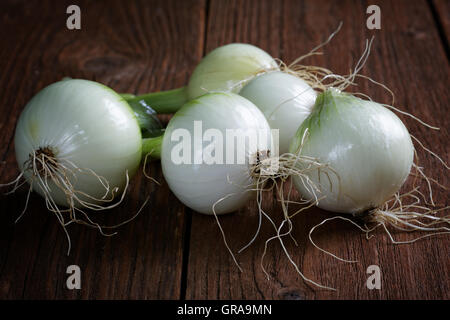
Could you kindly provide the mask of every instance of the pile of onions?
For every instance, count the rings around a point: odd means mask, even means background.
[[[236,211],[261,192],[266,181],[282,177],[282,184],[290,177],[304,202],[333,212],[353,214],[383,227],[390,225],[402,230],[418,230],[448,233],[449,218],[435,216],[436,210],[425,208],[417,203],[402,205],[402,197],[398,192],[410,174],[412,168],[421,169],[413,163],[415,150],[410,135],[401,120],[384,105],[363,99],[342,91],[352,82],[366,60],[370,47],[369,43],[353,74],[346,77],[333,76],[327,69],[304,68],[297,72],[284,67],[263,50],[249,44],[229,44],[213,50],[196,67],[186,87],[138,96],[127,94],[120,95],[107,87],[92,81],[69,79],[52,84],[37,94],[26,106],[19,119],[15,135],[16,157],[21,173],[13,183],[15,190],[26,181],[30,186],[29,191],[35,190],[44,197],[48,208],[55,213],[63,226],[79,221],[101,229],[99,225],[91,221],[84,210],[103,210],[115,207],[118,193],[123,198],[130,178],[134,175],[143,157],[148,155],[161,160],[163,174],[170,188],[180,201],[197,212],[216,215]],[[256,141],[245,141],[241,148],[226,149],[228,130],[238,130],[243,136],[258,136]],[[163,134],[155,113],[175,113]],[[261,173],[262,166],[277,161],[279,172]],[[285,222],[291,227],[288,213],[284,212],[285,219],[280,227],[275,229],[283,247],[282,236],[291,232],[280,232]],[[318,75],[338,79],[330,85],[324,85]],[[278,130],[277,138],[273,134],[273,129]]]

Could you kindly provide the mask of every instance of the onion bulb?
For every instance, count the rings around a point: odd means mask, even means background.
[[[99,209],[118,192],[124,188],[128,180],[135,172],[141,160],[142,146],[141,130],[132,109],[119,95],[109,88],[93,81],[74,79],[70,79],[54,83],[43,89],[29,101],[19,118],[14,136],[16,157],[22,175],[31,186],[31,189],[45,197],[48,207],[55,211],[59,211],[58,206]]]
[[[304,198],[311,200],[319,199],[318,206],[326,210],[335,212],[356,214],[381,206],[399,190],[409,175],[413,161],[414,150],[410,135],[401,120],[392,112],[378,103],[361,99],[350,94],[341,92],[336,89],[329,89],[319,95],[314,106],[311,114],[303,123],[298,130],[290,145],[290,152],[316,161],[325,165],[316,170],[308,170],[305,163],[300,160],[297,164],[303,171],[303,176],[292,176],[295,186]]]
[[[264,114],[271,128],[279,130],[279,150],[280,154],[288,152],[290,143],[298,128],[309,115],[314,105],[317,94],[310,85],[298,77],[281,71],[274,71],[259,76],[253,79],[241,90],[239,94],[254,103]]]
[[[163,174],[170,188],[180,201],[195,211],[206,214],[222,214],[231,212],[239,209],[251,198],[255,195],[256,180],[252,174],[252,164],[256,163],[260,156],[269,155],[272,138],[270,127],[261,111],[249,101],[236,94],[230,93],[209,93],[187,103],[173,116],[168,125],[161,143],[161,161]],[[238,144],[241,137],[249,137],[254,134],[258,136],[252,143],[250,139],[241,140],[243,144]],[[238,133],[235,140],[230,133]],[[178,157],[184,158],[182,162]],[[184,149],[179,148],[184,145]]]
[[[196,66],[187,86],[187,90],[189,99],[193,99],[208,92],[215,91],[224,91],[238,93],[243,86],[252,78],[262,72],[269,70],[278,70],[278,66],[274,59],[267,53],[258,47],[249,44],[237,43],[233,43],[216,48],[203,58],[200,63]]]

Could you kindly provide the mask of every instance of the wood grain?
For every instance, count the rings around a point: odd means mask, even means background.
[[[446,41],[447,47],[450,40],[450,2],[446,0],[433,0],[431,3],[433,10],[435,10],[437,17],[437,23],[439,27],[443,29],[443,35],[446,39]]]
[[[259,46],[288,63],[323,42],[342,20],[343,28],[333,41],[324,49],[325,55],[311,58],[308,63],[327,67],[340,74],[346,74],[354,65],[363,51],[365,39],[375,36],[372,53],[362,73],[388,85],[396,94],[397,106],[443,128],[440,132],[431,132],[410,119],[402,117],[412,134],[441,155],[448,163],[448,117],[438,115],[446,112],[448,97],[448,63],[437,32],[433,27],[433,18],[425,1],[375,1],[382,9],[382,30],[370,31],[366,29],[366,7],[374,2],[338,1],[226,1],[210,1],[206,46],[207,50],[231,41],[248,42]],[[294,219],[293,234],[299,245],[297,247],[288,238],[285,243],[292,257],[307,277],[322,284],[337,288],[337,292],[318,289],[304,282],[295,271],[276,241],[271,243],[263,264],[271,277],[267,280],[260,266],[265,240],[275,233],[266,222],[252,246],[237,257],[245,272],[240,273],[223,244],[216,224],[209,217],[193,214],[186,298],[195,299],[246,299],[250,298],[265,299],[436,299],[449,297],[449,262],[448,237],[443,236],[405,246],[393,246],[386,235],[380,231],[369,241],[355,228],[344,222],[329,223],[313,235],[318,245],[344,258],[359,260],[358,264],[347,264],[322,254],[307,241],[308,230],[332,214],[317,209],[313,209]],[[236,214],[219,218],[231,247],[235,253],[251,239],[257,227],[258,220],[256,203],[251,203]],[[365,283],[367,277],[366,268],[373,264],[380,266],[383,277],[382,290],[368,290]],[[437,162],[418,150],[424,166],[429,174],[448,184],[446,172]],[[374,100],[389,102],[389,96],[379,88],[363,82],[357,90],[369,94]],[[281,210],[272,197],[267,196],[263,207],[280,221]],[[437,198],[448,205],[447,193],[438,192]],[[408,238],[406,234],[397,234],[398,239],[404,240]]]
[[[375,35],[372,53],[362,73],[384,83],[395,92],[397,106],[442,129],[438,132],[427,129],[408,117],[401,116],[411,133],[449,162],[449,121],[446,104],[449,100],[449,64],[432,8],[426,1],[351,1],[243,0],[80,1],[83,29],[69,32],[66,27],[66,8],[73,1],[8,1],[0,3],[0,35],[5,45],[0,49],[0,130],[0,184],[12,180],[17,174],[13,140],[15,124],[26,102],[43,87],[66,76],[99,81],[120,92],[142,93],[179,87],[186,84],[190,74],[203,55],[220,45],[232,42],[245,42],[258,45],[273,56],[289,62],[321,43],[343,21],[342,30],[324,50],[324,55],[310,58],[305,63],[323,66],[343,75],[354,65],[363,51],[365,39]],[[355,227],[343,222],[330,222],[313,234],[318,245],[342,257],[359,261],[356,265],[340,262],[316,250],[307,240],[309,229],[333,214],[317,209],[311,209],[294,219],[293,234],[298,246],[288,239],[284,242],[293,259],[309,279],[337,288],[337,292],[318,289],[304,282],[289,262],[277,241],[271,242],[263,263],[271,279],[266,278],[260,266],[265,240],[274,234],[272,227],[266,222],[253,245],[237,257],[244,271],[240,273],[226,249],[214,218],[196,213],[184,207],[169,190],[162,176],[160,165],[156,162],[149,167],[152,175],[163,184],[158,187],[138,173],[124,202],[119,208],[95,217],[101,223],[112,225],[130,217],[150,195],[150,202],[136,220],[120,229],[115,237],[105,238],[96,231],[79,226],[70,227],[73,249],[66,257],[67,241],[55,218],[46,209],[40,196],[32,195],[27,212],[18,224],[13,222],[23,208],[26,190],[7,196],[0,196],[0,299],[345,299],[449,299],[449,236],[441,236],[404,246],[393,245],[381,230],[369,241]],[[219,218],[231,247],[235,252],[250,240],[257,228],[257,206],[253,200],[241,211]],[[429,175],[448,185],[448,174],[438,162],[418,148],[421,164]],[[82,272],[82,289],[77,291],[66,290],[66,267],[72,264],[80,265]],[[382,29],[371,31],[366,29],[366,9],[369,4],[379,4],[382,14]],[[382,290],[366,289],[366,268],[373,264],[380,266],[382,273]],[[388,103],[391,97],[380,88],[363,81],[356,90],[370,95],[374,100]],[[264,207],[280,224],[282,211],[274,196],[265,197]],[[434,0],[440,19],[444,19],[449,2]],[[449,205],[448,193],[437,189],[434,198],[442,205]],[[413,235],[395,234],[397,239],[406,240]]]
[[[78,32],[66,29],[66,8],[73,1],[8,1],[1,4],[0,30],[6,47],[2,45],[0,64],[2,71],[0,78],[1,91],[0,120],[1,135],[0,152],[3,161],[0,170],[0,182],[10,181],[18,174],[14,156],[13,135],[16,121],[27,101],[43,87],[66,76],[99,81],[120,92],[140,93],[182,86],[203,53],[205,2],[201,1],[182,2],[174,1],[82,1],[77,4],[81,7],[82,27]],[[169,191],[163,180],[159,164],[155,163],[149,168],[156,179],[163,183],[158,187],[140,174],[135,177],[125,203],[110,212],[96,215],[95,220],[111,226],[133,215],[149,195],[151,199],[141,215],[132,223],[119,229],[117,235],[109,238],[103,237],[95,230],[77,226],[69,228],[73,247],[70,256],[66,255],[67,241],[55,217],[47,212],[40,196],[33,195],[23,219],[14,226],[13,222],[23,208],[26,190],[22,190],[14,195],[0,198],[0,299],[63,299],[68,298],[101,299],[179,299],[181,292],[181,280],[184,240],[186,225],[184,208]],[[80,265],[82,273],[82,290],[66,290],[66,267],[72,264]]]

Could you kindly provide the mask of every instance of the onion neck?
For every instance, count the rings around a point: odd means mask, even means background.
[[[161,157],[161,147],[164,135],[161,135],[157,137],[146,138],[142,139],[142,154],[145,158],[148,154],[151,158],[156,159],[160,159]]]
[[[143,157],[149,156],[154,159],[160,159],[161,155],[161,148],[163,137],[163,129],[156,114],[167,114],[174,113],[180,109],[188,100],[187,90],[186,86],[181,88],[158,92],[149,93],[137,96],[130,94],[120,94],[123,99],[129,104],[135,115],[142,132],[143,137],[142,142],[142,153]]]
[[[138,107],[143,104],[149,106],[159,114],[165,114],[174,113],[180,109],[182,105],[188,101],[187,88],[182,86],[181,88],[170,90],[158,92],[154,92],[141,95],[135,96],[131,94],[121,94],[122,98],[126,100],[134,110],[136,106]]]
[[[126,101],[131,108],[141,129],[143,138],[158,137],[163,131],[163,127],[156,114],[164,114],[173,113],[179,110],[184,103],[188,101],[186,87],[182,87],[177,89],[159,92],[150,93],[142,95],[136,96],[132,94],[125,93],[120,95],[123,100]]]

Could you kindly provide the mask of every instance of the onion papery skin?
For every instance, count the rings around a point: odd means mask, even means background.
[[[51,149],[57,161],[66,164],[69,168],[74,169],[64,161],[69,161],[81,169],[88,169],[105,178],[108,182],[111,189],[118,187],[119,191],[123,189],[127,180],[127,174],[131,178],[137,170],[141,159],[142,145],[141,132],[135,116],[127,103],[116,93],[111,89],[96,82],[78,79],[71,79],[54,83],[43,89],[29,101],[19,118],[15,133],[15,145],[16,157],[20,170],[24,170],[24,166],[33,152],[45,147]],[[96,177],[90,174],[73,171],[76,177],[69,178],[76,189],[96,198],[101,198],[105,193],[105,189]],[[51,196],[57,205],[68,206],[66,195],[49,179]],[[32,189],[43,195],[42,189],[38,181],[34,179]],[[30,182],[32,175],[31,170],[25,170],[24,177]],[[79,196],[84,200],[85,196]]]
[[[299,148],[306,129],[308,130],[308,135],[301,150],[301,155],[316,158],[320,163],[329,165],[337,174],[333,173],[330,169],[324,168],[306,173],[315,184],[321,186],[321,190],[316,196],[325,198],[319,201],[319,207],[329,211],[355,214],[380,206],[399,190],[409,175],[413,161],[414,150],[410,135],[401,120],[392,112],[378,103],[364,100],[349,94],[343,93],[336,89],[329,89],[318,96],[316,103],[311,114],[300,127],[291,143],[290,152],[295,153]],[[304,198],[314,200],[313,193],[307,189],[298,176],[293,176],[294,185]],[[301,168],[305,164],[299,164]]]
[[[166,129],[162,143],[161,156],[162,171],[170,188],[180,201],[191,209],[204,214],[214,214],[213,207],[216,202],[215,209],[215,214],[221,214],[233,212],[244,206],[255,194],[255,179],[250,175],[251,165],[251,158],[259,151],[268,150],[266,142],[271,140],[270,127],[261,111],[249,101],[236,94],[230,93],[211,93],[202,96],[185,104],[171,119]],[[245,143],[245,150],[238,150],[245,153],[245,163],[226,164],[225,158],[222,164],[214,163],[208,164],[203,161],[199,164],[179,164],[172,162],[172,151],[175,145],[180,144],[181,140],[172,141],[172,133],[178,129],[186,129],[192,136],[190,147],[192,157],[201,150],[193,144],[194,121],[201,121],[203,133],[210,129],[217,129],[223,136],[223,155],[226,156],[226,129],[241,129],[248,132],[261,130],[263,138],[259,139],[255,145]],[[237,159],[238,149],[234,148],[234,158]],[[205,142],[202,143],[203,149],[212,142]],[[217,143],[215,148],[219,149]]]

